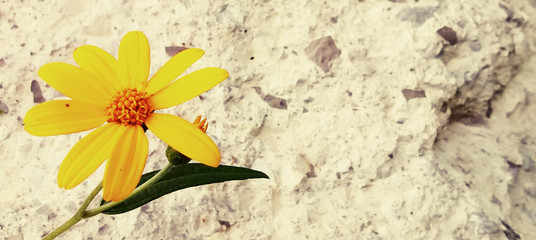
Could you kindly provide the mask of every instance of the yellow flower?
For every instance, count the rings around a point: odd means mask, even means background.
[[[88,177],[108,158],[103,183],[103,198],[107,201],[119,201],[127,197],[135,188],[143,172],[148,152],[148,141],[143,129],[143,124],[158,137],[170,146],[190,158],[212,167],[218,167],[221,158],[220,153],[215,143],[199,127],[199,120],[195,125],[175,115],[155,113],[154,110],[165,109],[185,102],[212,88],[228,77],[228,72],[219,68],[204,68],[174,80],[204,54],[203,50],[192,48],[182,51],[173,57],[148,80],[150,65],[150,51],[148,41],[144,33],[135,31],[126,34],[119,45],[118,61],[111,55],[98,47],[87,45],[77,48],[72,55],[80,67],[58,62],[46,64],[40,68],[38,74],[45,82],[73,100],[54,100],[37,105],[27,112],[24,121],[26,131],[35,136],[46,136],[73,133],[97,128],[79,141],[69,152],[60,167],[58,175],[58,184],[61,188],[70,189],[78,185]]]

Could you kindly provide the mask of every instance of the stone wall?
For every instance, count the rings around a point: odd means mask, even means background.
[[[151,42],[152,74],[182,47],[204,48],[206,55],[187,72],[210,66],[222,67],[230,72],[230,77],[217,87],[186,103],[166,111],[190,120],[200,113],[210,118],[209,134],[220,147],[223,164],[249,167],[266,172],[271,179],[232,182],[194,188],[169,195],[127,214],[114,216],[101,215],[82,222],[63,235],[62,239],[510,239],[536,239],[536,76],[536,3],[530,0],[494,1],[366,1],[220,1],[88,1],[6,1],[0,4],[0,111],[0,150],[2,158],[0,189],[0,237],[7,239],[37,239],[67,220],[102,177],[103,167],[75,189],[67,191],[57,188],[56,180],[59,165],[69,150],[85,133],[42,138],[31,136],[23,130],[22,120],[27,110],[39,102],[63,97],[37,76],[38,68],[48,62],[74,63],[72,52],[76,47],[88,44],[99,46],[116,56],[120,38],[130,30],[142,30]],[[149,133],[150,153],[145,172],[161,168],[167,163],[164,156],[165,144]]]

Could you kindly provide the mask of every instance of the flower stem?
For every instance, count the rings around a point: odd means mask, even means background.
[[[45,240],[50,240],[55,238],[67,230],[78,222],[83,219],[92,217],[101,213],[113,207],[134,196],[139,192],[158,181],[173,169],[173,165],[169,164],[161,170],[155,175],[151,178],[135,189],[130,195],[130,196],[123,200],[118,202],[111,202],[89,210],[86,210],[89,205],[98,193],[99,193],[103,186],[102,182],[94,189],[82,204],[78,210],[73,217],[72,217],[59,227],[49,234],[42,239]]]
[[[72,217],[59,227],[49,234],[42,239],[45,240],[50,240],[55,238],[61,234],[81,220],[84,219],[83,214],[85,210],[86,210],[88,206],[97,194],[99,193],[103,186],[103,185],[102,181],[90,194],[85,200],[80,207],[73,217]]]
[[[59,227],[52,232],[45,236],[42,240],[50,240],[55,238],[67,230],[78,222],[83,219],[82,217],[78,215],[75,215],[72,217]]]

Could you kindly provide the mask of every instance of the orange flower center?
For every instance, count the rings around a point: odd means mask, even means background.
[[[126,89],[122,91],[119,91],[117,96],[114,96],[112,102],[107,108],[107,112],[109,116],[108,122],[115,122],[120,123],[124,125],[139,125],[143,124],[146,118],[150,115],[151,111],[150,107],[148,103],[148,98],[146,92],[139,91],[136,89]]]

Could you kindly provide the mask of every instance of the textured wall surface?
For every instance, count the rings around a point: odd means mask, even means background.
[[[100,169],[81,185],[68,191],[57,188],[56,175],[61,162],[69,150],[85,133],[48,137],[34,137],[24,131],[22,121],[27,110],[37,103],[63,97],[37,76],[38,68],[48,62],[74,63],[72,52],[76,47],[88,44],[99,46],[116,56],[121,37],[129,31],[142,30],[151,43],[152,73],[165,63],[178,47],[199,47],[207,52],[188,72],[208,66],[222,67],[230,72],[230,78],[198,98],[166,111],[193,120],[197,114],[207,115],[211,122],[208,132],[221,149],[222,164],[249,167],[266,172],[272,179],[232,182],[200,187],[171,194],[127,214],[112,216],[100,215],[80,223],[63,235],[61,239],[510,239],[536,239],[536,18],[536,2],[532,0],[492,1],[367,1],[236,1],[105,1],[23,1],[7,0],[0,3],[0,144],[0,239],[38,239],[68,219],[102,177],[104,168]],[[150,153],[145,172],[165,166],[165,144],[149,132]]]

